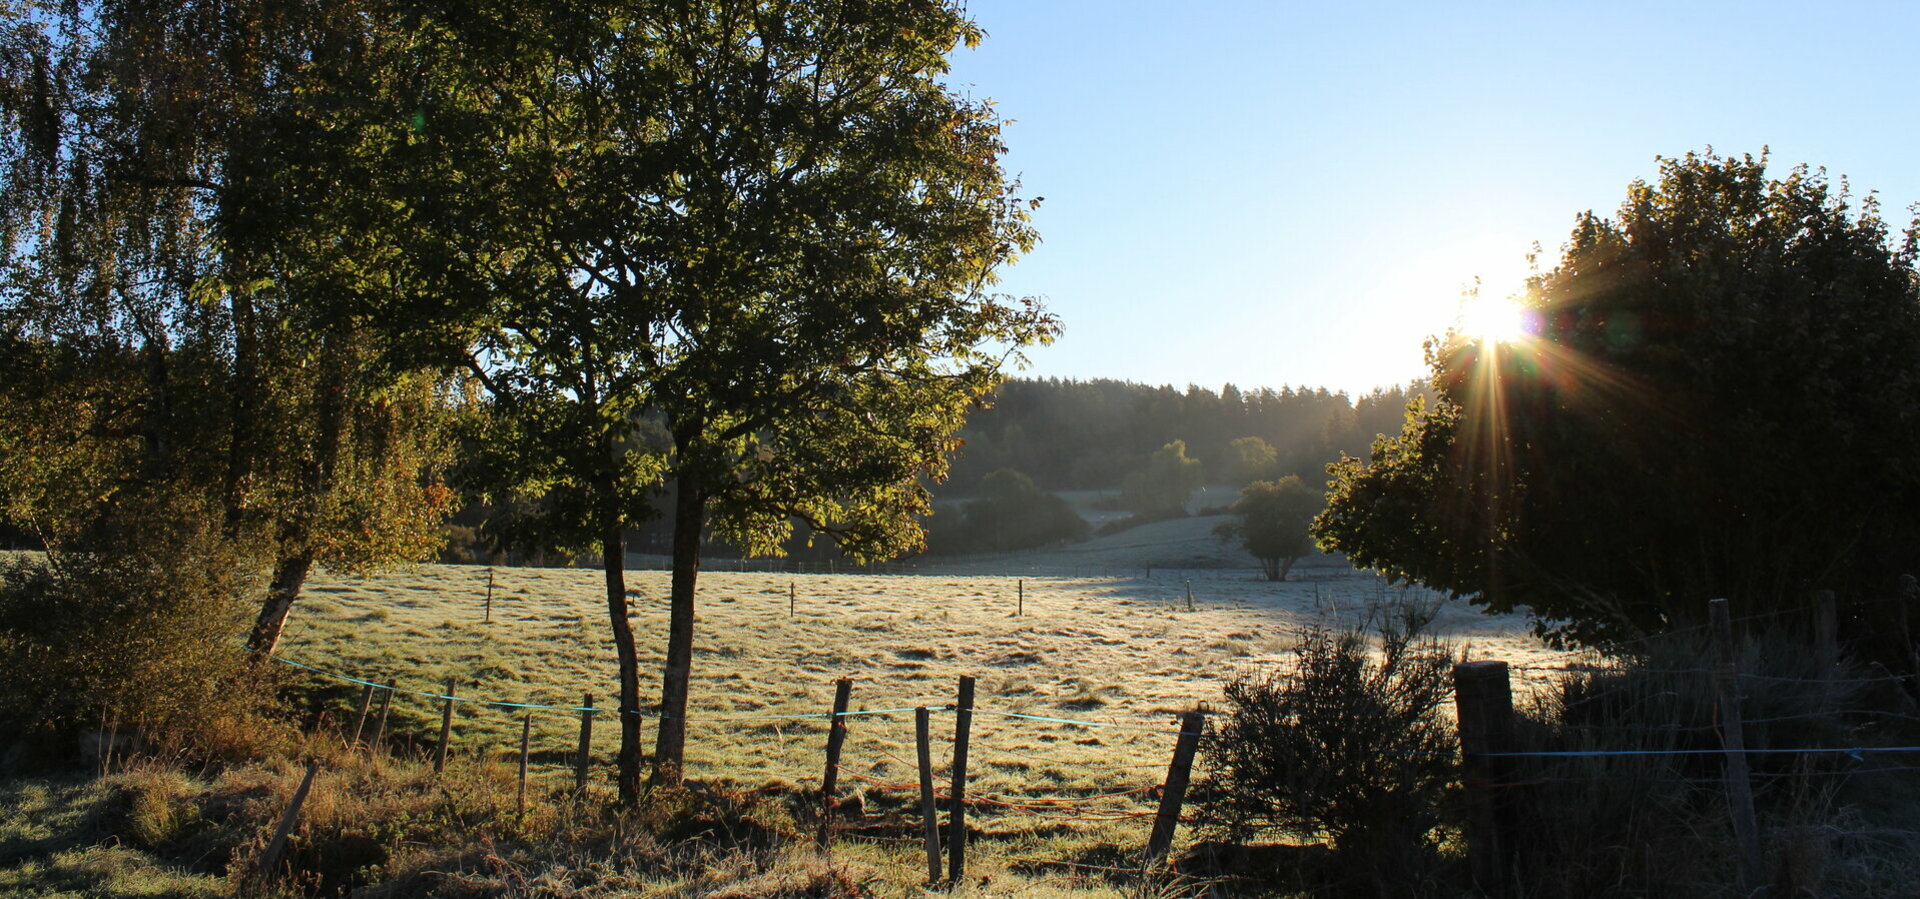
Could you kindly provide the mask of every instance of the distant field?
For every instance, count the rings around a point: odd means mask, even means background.
[[[835,678],[853,677],[855,709],[884,709],[951,704],[958,675],[978,677],[970,788],[992,798],[1083,796],[1141,789],[1160,780],[1172,742],[1173,717],[1200,701],[1217,701],[1222,684],[1236,671],[1281,661],[1300,628],[1316,620],[1354,621],[1397,592],[1374,578],[1322,569],[1317,581],[1274,584],[1235,572],[1155,570],[1153,577],[1025,578],[1025,617],[1015,617],[1017,579],[983,574],[837,575],[709,572],[701,580],[688,754],[688,776],[747,788],[801,783],[819,777],[825,728],[819,720],[780,717],[829,711]],[[315,578],[295,612],[281,655],[329,671],[435,692],[448,675],[458,678],[460,695],[492,700],[572,706],[591,690],[599,707],[611,706],[616,680],[600,573],[596,570],[495,568],[494,623],[482,623],[487,568],[426,565],[411,572],[370,579]],[[915,779],[911,713],[853,718],[843,766],[883,804]],[[1522,660],[1546,653],[1515,618],[1490,618],[1456,603],[1439,619],[1443,631],[1470,642],[1475,656]],[[630,574],[646,702],[656,697],[666,621],[667,574],[653,571]],[[455,744],[463,749],[505,751],[519,740],[519,711],[461,703],[456,717]],[[578,724],[573,714],[550,712],[535,717],[536,761],[563,764]],[[401,695],[392,712],[402,729],[424,734],[437,728],[437,703]],[[935,717],[936,767],[949,758],[952,716]],[[602,717],[595,734],[603,764],[611,754],[615,729]],[[1001,717],[996,711],[1069,719],[1105,727]],[[788,618],[788,585],[797,596],[797,615]],[[1185,611],[1191,581],[1196,611]]]

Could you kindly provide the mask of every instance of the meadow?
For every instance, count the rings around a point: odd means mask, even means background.
[[[1285,662],[1299,632],[1313,624],[1358,625],[1393,601],[1438,601],[1332,564],[1309,567],[1304,579],[1272,584],[1251,571],[1142,569],[1124,575],[1031,577],[986,574],[977,563],[940,574],[825,574],[707,571],[701,580],[688,747],[688,777],[729,790],[783,790],[817,783],[823,768],[824,721],[837,678],[853,679],[853,709],[878,713],[851,718],[841,790],[865,792],[869,812],[907,805],[917,779],[911,707],[951,705],[959,675],[978,678],[968,789],[983,801],[982,826],[1024,833],[1040,818],[1068,827],[1144,814],[1147,791],[1163,778],[1179,713],[1218,700],[1223,683],[1240,673]],[[559,707],[532,712],[535,776],[562,781],[579,728],[573,708],[590,691],[600,709],[612,704],[616,673],[606,625],[602,574],[598,570],[424,566],[407,572],[363,579],[315,578],[297,610],[280,657],[336,675],[397,684],[401,689],[436,694],[450,676],[462,698]],[[1549,653],[1512,617],[1491,617],[1453,601],[1443,604],[1435,629],[1475,657],[1526,661]],[[667,573],[641,570],[628,575],[641,654],[643,702],[656,696],[666,616]],[[523,709],[463,701],[456,706],[453,746],[465,754],[498,755],[517,749]],[[438,731],[439,701],[402,692],[393,699],[393,730],[417,744]],[[934,760],[943,779],[951,747],[952,715],[935,716]],[[596,765],[609,773],[615,735],[604,715],[596,729]],[[329,695],[334,716],[349,715],[360,688],[338,680]],[[1060,802],[1074,802],[1079,815],[1048,813]],[[492,623],[485,622],[488,577],[493,583]]]

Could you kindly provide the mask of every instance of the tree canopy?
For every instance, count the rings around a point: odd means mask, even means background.
[[[1428,345],[1435,400],[1411,405],[1403,432],[1376,442],[1371,462],[1348,458],[1334,465],[1330,503],[1313,528],[1323,547],[1344,551],[1356,564],[1473,598],[1493,610],[1527,609],[1545,634],[1602,642],[1703,618],[1707,599],[1725,596],[1749,614],[1801,605],[1809,588],[1828,587],[1859,600],[1887,595],[1920,555],[1920,406],[1920,294],[1916,294],[1915,229],[1896,243],[1871,197],[1858,201],[1806,166],[1769,179],[1763,159],[1705,154],[1662,160],[1657,181],[1632,184],[1616,218],[1581,215],[1556,267],[1532,276],[1520,300],[1537,318],[1537,334],[1512,343],[1486,345],[1455,333]],[[1870,638],[1891,605],[1845,615],[1858,637]]]
[[[528,11],[514,26],[448,17],[443,48],[452,76],[419,92],[425,125],[418,203],[438,234],[419,260],[461,312],[481,323],[466,364],[489,387],[494,458],[477,477],[504,509],[522,509],[516,532],[601,556],[621,673],[623,797],[637,794],[639,696],[623,572],[626,529],[664,506],[673,520],[671,612],[655,759],[657,779],[678,779],[684,741],[699,555],[708,532],[754,554],[774,554],[798,527],[868,559],[921,546],[918,517],[930,510],[925,481],[942,479],[964,412],[988,394],[1010,354],[1053,336],[1054,322],[1038,305],[993,294],[997,270],[1033,245],[1029,208],[1000,168],[999,120],[988,104],[960,97],[940,83],[949,51],[980,36],[957,5],[835,0],[802,4],[715,0],[689,4],[582,3],[554,15]]]

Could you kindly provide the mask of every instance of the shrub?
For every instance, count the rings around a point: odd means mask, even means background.
[[[22,556],[0,562],[0,669],[10,673],[0,681],[0,724],[47,739],[71,736],[83,729],[115,721],[123,735],[133,734],[225,754],[251,752],[243,743],[275,729],[256,725],[271,702],[269,687],[249,670],[239,639],[250,621],[250,598],[261,591],[253,566],[207,526],[190,516],[142,515],[138,533],[103,534],[83,547],[42,556]]]
[[[1296,665],[1269,674],[1238,677],[1224,689],[1229,710],[1213,739],[1209,775],[1201,792],[1205,815],[1239,842],[1263,830],[1278,830],[1297,837],[1327,837],[1351,886],[1364,882],[1383,891],[1421,882],[1433,864],[1444,799],[1454,777],[1453,740],[1446,707],[1450,694],[1451,651],[1422,634],[1433,610],[1404,605],[1377,630],[1379,653],[1375,655],[1372,635],[1359,631],[1309,630],[1294,653]]]
[[[982,497],[965,504],[954,524],[934,527],[928,535],[933,551],[945,553],[1003,552],[1086,538],[1088,524],[1063,498],[1041,490],[1025,475],[1010,469],[1001,469],[987,476],[981,484]]]

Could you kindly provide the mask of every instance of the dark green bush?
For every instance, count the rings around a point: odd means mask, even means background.
[[[1334,849],[1347,890],[1405,892],[1428,880],[1435,866],[1445,798],[1455,777],[1454,738],[1449,718],[1451,652],[1422,633],[1431,611],[1407,607],[1372,634],[1315,627],[1294,651],[1294,665],[1265,674],[1239,677],[1226,686],[1227,713],[1210,742],[1209,774],[1200,791],[1205,816],[1238,842],[1272,830],[1300,839],[1326,838]]]
[[[1011,551],[1086,538],[1089,529],[1086,522],[1062,497],[1041,490],[1027,476],[1009,469],[1001,469],[982,479],[981,496],[962,507],[954,521],[944,523],[936,516],[929,532],[929,547],[932,552],[952,554]]]

